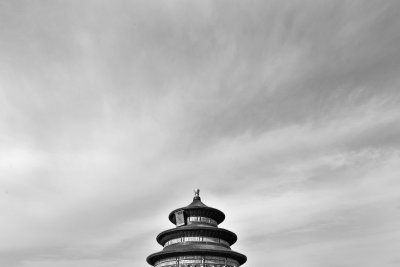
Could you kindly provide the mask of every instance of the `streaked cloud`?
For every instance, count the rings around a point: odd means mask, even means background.
[[[243,252],[249,259],[246,265],[347,267],[352,266],[397,266],[399,261],[400,182],[400,109],[399,105],[400,33],[399,4],[395,1],[289,1],[190,1],[147,2],[122,1],[55,1],[39,3],[28,1],[12,1],[0,3],[0,175],[0,265],[15,267],[61,267],[65,266],[96,267],[146,265],[145,256],[161,248],[155,242],[156,234],[172,226],[166,218],[170,211],[191,201],[193,188],[199,187],[205,203],[223,210],[228,217],[221,226],[237,233],[239,238],[233,249]]]

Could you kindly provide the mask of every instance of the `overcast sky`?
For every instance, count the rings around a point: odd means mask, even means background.
[[[302,267],[392,267],[400,265],[400,6],[399,0],[368,1],[249,1],[116,1],[5,1],[0,6],[0,267],[117,267],[148,266],[144,258],[161,248],[155,241],[156,234],[173,226],[167,219],[168,212],[191,203],[194,188],[200,188],[203,203],[226,212],[226,221],[219,226],[236,232],[239,240],[232,248],[248,256],[247,266]]]

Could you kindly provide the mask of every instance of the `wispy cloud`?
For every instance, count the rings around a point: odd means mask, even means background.
[[[324,1],[220,1],[175,1],[146,3],[137,1],[60,1],[39,4],[27,0],[0,3],[0,144],[0,266],[39,267],[85,266],[96,267],[144,265],[146,256],[160,248],[154,240],[157,233],[171,226],[166,218],[170,211],[191,201],[191,189],[201,187],[204,202],[225,211],[228,219],[220,226],[237,232],[240,241],[232,247],[249,257],[248,265],[309,266],[397,266],[399,262],[400,184],[400,111],[399,104],[400,32],[399,5],[397,1],[349,1],[328,3]]]

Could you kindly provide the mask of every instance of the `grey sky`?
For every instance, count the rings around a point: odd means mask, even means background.
[[[0,265],[10,267],[107,267],[146,266],[145,256],[160,249],[155,240],[157,233],[173,226],[166,217],[171,210],[190,203],[193,189],[199,186],[204,202],[225,212],[228,218],[221,226],[237,233],[239,238],[233,248],[249,256],[246,266],[307,267],[392,267],[400,265],[400,229],[400,2],[395,1],[120,1],[0,1]]]

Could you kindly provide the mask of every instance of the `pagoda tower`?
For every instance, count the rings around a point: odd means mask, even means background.
[[[236,234],[228,230],[217,227],[225,218],[224,213],[217,209],[209,207],[202,203],[199,194],[199,189],[196,189],[194,198],[192,203],[187,206],[173,210],[169,215],[169,220],[177,227],[161,232],[156,239],[159,244],[164,247],[162,251],[154,253],[147,257],[147,262],[151,265],[157,267],[237,267],[245,263],[247,259],[245,255],[239,253],[231,250],[230,246],[234,244],[237,240]]]

